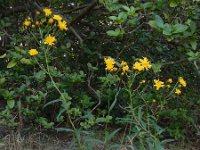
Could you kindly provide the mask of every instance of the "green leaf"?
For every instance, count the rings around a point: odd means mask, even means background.
[[[117,102],[118,98],[117,98],[119,94],[120,90],[119,88],[119,91],[116,93],[115,98],[113,102],[110,107],[108,112],[110,112],[114,107]]]
[[[130,8],[124,5],[121,7],[128,12],[130,11]]]
[[[124,30],[123,30],[119,28],[118,28],[114,30],[111,30],[107,31],[107,34],[110,36],[115,37],[120,36],[124,34]]]
[[[75,131],[69,128],[56,128],[55,127],[56,131],[61,132],[72,132],[73,133]]]
[[[71,97],[70,97],[68,93],[64,92],[66,93],[62,93],[62,97],[61,95],[60,99],[64,98],[64,100],[69,101],[73,98]]]
[[[160,28],[163,28],[164,26],[164,22],[162,18],[158,15],[155,16],[155,21],[156,25]]]
[[[200,58],[200,52],[195,52],[191,51],[186,54],[190,57],[188,58],[190,61],[195,60]]]
[[[195,39],[191,39],[193,40],[190,40],[190,45],[191,45],[193,50],[196,50],[197,48],[197,41]]]
[[[148,23],[151,27],[156,29],[157,28],[158,28],[155,21],[153,20],[149,21]]]
[[[1,59],[6,57],[6,53],[2,55],[1,54],[0,59]]]
[[[116,16],[110,16],[109,19],[114,21],[118,18]]]
[[[15,66],[17,63],[15,60],[10,61],[7,65],[7,68],[11,68]]]
[[[176,7],[178,4],[179,3],[175,0],[170,0],[170,7]]]
[[[4,84],[6,80],[4,77],[2,78],[0,78],[0,85]]]
[[[31,60],[29,59],[23,58],[19,61],[23,64],[29,65],[32,64]]]
[[[148,22],[148,24],[153,28],[158,29],[162,28],[160,29],[164,28],[164,22],[162,18],[158,15],[155,15],[155,19]]]
[[[98,68],[93,66],[92,65],[91,63],[87,63],[88,68],[91,72],[92,71],[98,70]]]
[[[172,35],[172,26],[171,25],[166,23],[164,26],[163,30],[163,34],[168,36]]]
[[[175,24],[173,27],[173,31],[174,29],[173,33],[177,34],[175,33],[181,33],[187,30],[188,28],[188,26],[181,24]]]
[[[44,108],[52,104],[59,103],[57,102],[62,102],[62,100],[58,99],[54,100],[53,100],[45,104],[43,107]]]
[[[158,63],[154,64],[152,64],[152,68],[155,74],[156,73],[161,72],[161,70],[162,64]]]
[[[8,107],[11,109],[14,107],[15,103],[15,101],[13,100],[8,100],[7,103]]]
[[[40,71],[36,73],[35,72],[34,76],[37,81],[40,82],[44,81],[44,80],[46,76],[45,72],[44,71]]]

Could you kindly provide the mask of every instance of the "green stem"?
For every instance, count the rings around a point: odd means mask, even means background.
[[[51,74],[50,69],[48,64],[48,60],[47,53],[49,49],[48,47],[47,50],[44,51],[45,59],[47,70],[45,71],[49,76],[54,87],[61,96],[61,97],[63,100],[64,104],[66,104],[66,100],[67,101],[60,90],[56,84],[56,83],[53,78]],[[67,116],[69,121],[71,125],[75,132],[76,128],[72,120],[69,112],[67,110]],[[76,138],[80,149],[82,149],[82,147],[79,139],[78,141],[78,138]]]

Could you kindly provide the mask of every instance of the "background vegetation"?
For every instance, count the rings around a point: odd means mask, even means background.
[[[200,87],[200,70],[199,63],[200,53],[199,48],[200,4],[199,0],[154,0],[150,1],[140,0],[64,0],[0,0],[0,68],[0,96],[1,100],[0,111],[0,125],[15,127],[21,131],[35,127],[46,129],[51,129],[72,134],[79,149],[94,149],[98,144],[104,149],[128,148],[162,150],[164,144],[173,140],[195,141],[199,135],[199,123]],[[95,130],[100,131],[102,136],[98,136]]]

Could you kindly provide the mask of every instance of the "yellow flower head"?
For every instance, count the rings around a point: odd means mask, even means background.
[[[127,63],[128,62],[122,61],[120,65],[122,68],[122,75],[124,75],[129,69],[129,67]]]
[[[144,69],[149,70],[152,66],[149,60],[145,57],[142,58],[144,59],[139,59],[139,61],[144,68]]]
[[[67,24],[67,22],[65,21],[59,21],[58,24],[59,29],[62,30],[67,30],[68,29]]]
[[[166,87],[169,88],[172,86],[169,84],[167,84]]]
[[[27,27],[31,25],[31,22],[29,20],[25,20],[23,23],[23,26]]]
[[[122,61],[120,65],[122,67],[128,64],[126,63],[128,62],[123,61]]]
[[[40,11],[36,11],[35,13],[36,15],[40,15]]]
[[[172,78],[169,78],[167,81],[167,83],[172,83],[173,82]]]
[[[56,40],[55,36],[53,36],[49,34],[44,40],[44,44],[52,46],[53,45],[55,45]]]
[[[154,81],[154,85],[156,88],[156,90],[158,90],[163,87],[164,87],[164,82],[163,82],[158,79],[159,80],[155,79]]]
[[[47,21],[51,24],[53,24],[54,20],[51,18]]]
[[[51,9],[47,8],[44,8],[43,11],[45,14],[45,16],[50,16],[52,13]]]
[[[38,21],[36,21],[35,24],[36,26],[40,26],[38,25],[42,24]]]
[[[180,85],[181,86],[186,87],[187,83],[186,82],[183,78],[184,77],[179,77],[178,81]]]
[[[138,71],[143,71],[144,69],[144,68],[140,62],[135,62],[133,65],[133,69],[134,69]]]
[[[28,55],[34,56],[38,54],[38,53],[37,49],[30,49],[28,53],[30,54]]]
[[[31,17],[30,16],[26,16],[28,17],[25,19],[30,21],[31,19]]]
[[[181,90],[180,89],[176,89],[175,92],[175,94],[180,95],[181,94]]]
[[[62,17],[59,15],[54,15],[53,18],[54,20],[58,21],[58,22],[62,20]]]
[[[113,59],[109,57],[108,58],[104,58],[104,63],[105,61],[106,66],[105,70],[112,72],[112,71],[116,71],[117,69],[118,68],[114,67],[115,63],[114,59]]]
[[[146,80],[142,80],[141,82],[140,80],[140,84],[142,84],[146,83]]]
[[[127,65],[126,65],[122,67],[122,71],[125,72],[127,72],[129,70],[129,66]]]
[[[156,103],[156,100],[154,99],[151,101],[154,103]]]

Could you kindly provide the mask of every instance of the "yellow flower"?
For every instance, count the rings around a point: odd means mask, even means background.
[[[139,59],[139,61],[144,68],[144,69],[149,70],[152,66],[149,60],[145,57],[142,58],[144,59]]]
[[[28,55],[34,56],[38,54],[38,53],[37,49],[30,49],[28,53],[30,54]]]
[[[36,11],[35,13],[36,15],[40,15],[40,11]]]
[[[36,26],[40,26],[38,25],[42,24],[38,21],[36,21],[35,24]]]
[[[120,65],[122,67],[128,64],[126,63],[128,62],[123,61],[122,61]]]
[[[113,72],[111,71],[116,71],[117,69],[118,68],[114,67],[115,63],[114,59],[113,59],[109,57],[108,58],[104,58],[104,63],[105,61],[106,66],[105,70],[109,71]]]
[[[186,87],[187,83],[186,82],[183,78],[184,77],[179,77],[179,81],[178,79],[180,86]]]
[[[137,62],[136,61],[133,65],[133,69],[134,69],[138,71],[143,71],[144,69],[144,68],[141,63]]]
[[[155,78],[154,83],[155,88],[156,86],[156,90],[158,90],[163,87],[164,87],[164,82],[163,82],[158,79],[157,81]]]
[[[35,28],[35,25],[33,23],[32,28]]]
[[[167,81],[167,83],[172,83],[173,82],[172,78],[169,78]]]
[[[154,99],[151,101],[154,103],[156,103],[156,100]]]
[[[124,75],[129,69],[129,67],[127,63],[128,62],[122,61],[120,65],[122,68],[122,75]]]
[[[23,23],[23,26],[27,27],[31,25],[31,22],[29,20],[25,20]]]
[[[30,16],[26,16],[28,17],[25,19],[30,21],[31,19],[31,17]]]
[[[146,83],[146,80],[142,80],[141,82],[140,80],[140,84],[142,84]]]
[[[181,94],[181,90],[180,89],[176,89],[175,92],[175,94],[180,95]]]
[[[62,17],[59,15],[54,15],[53,18],[54,20],[58,21],[58,22],[62,20]]]
[[[129,66],[127,65],[126,65],[122,67],[122,74],[124,74],[129,70]]]
[[[53,36],[49,34],[44,40],[44,44],[51,45],[49,46],[55,45],[56,40],[55,36]]]
[[[54,21],[51,17],[48,21],[51,25]]]
[[[169,88],[172,86],[169,84],[167,84],[166,87]]]
[[[47,8],[44,8],[43,11],[45,14],[45,16],[50,16],[52,13],[51,9]]]
[[[67,30],[68,29],[66,21],[59,21],[58,24],[59,29],[62,30]]]

